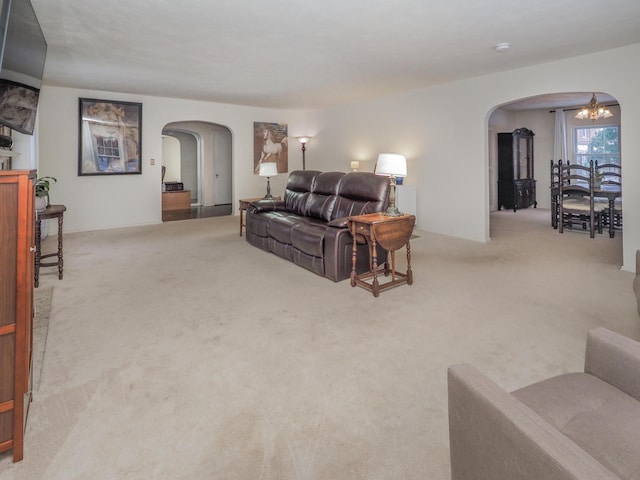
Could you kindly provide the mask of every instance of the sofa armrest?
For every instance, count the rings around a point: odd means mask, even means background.
[[[335,219],[328,222],[328,226],[332,227],[341,228],[348,228],[348,217],[341,217]]]
[[[269,200],[263,199],[258,201],[251,203],[251,207],[253,212],[255,213],[269,211],[285,210],[285,200]]]
[[[588,333],[585,358],[585,372],[597,377],[640,401],[640,343],[604,328],[597,328]]]
[[[614,480],[618,478],[583,450],[509,393],[502,389],[469,364],[451,366],[448,371],[448,389],[451,471],[451,480],[537,480],[541,479],[550,480]]]

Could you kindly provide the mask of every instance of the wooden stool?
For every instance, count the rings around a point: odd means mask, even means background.
[[[39,285],[39,271],[40,267],[58,266],[58,278],[62,280],[63,276],[63,216],[67,206],[61,205],[48,205],[44,211],[40,212],[36,212],[35,233],[36,250],[35,252],[34,285],[37,289]],[[54,218],[58,218],[58,247],[57,252],[43,255],[41,253],[41,221]],[[45,263],[40,260],[47,258],[57,256],[57,261]]]

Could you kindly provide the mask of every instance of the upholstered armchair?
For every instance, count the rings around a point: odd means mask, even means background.
[[[605,329],[599,328],[588,332],[584,373],[563,374],[508,393],[470,365],[463,364],[451,367],[448,372],[451,467],[453,480],[489,479],[494,480],[551,480],[584,479],[591,480],[640,479],[640,343]]]

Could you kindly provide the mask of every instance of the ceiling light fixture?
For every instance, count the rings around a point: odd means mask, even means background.
[[[500,43],[495,46],[495,50],[499,53],[504,53],[510,49],[510,43],[506,42],[502,43]]]
[[[575,116],[575,118],[583,120],[586,119],[590,119],[595,122],[597,120],[601,118],[608,118],[614,116],[607,107],[603,105],[598,105],[596,97],[594,93],[589,104],[581,108]]]

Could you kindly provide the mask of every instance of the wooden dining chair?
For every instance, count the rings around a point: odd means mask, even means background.
[[[610,163],[600,164],[596,160],[595,167],[596,185],[603,186],[616,186],[621,188],[622,184],[622,173],[620,165]],[[603,213],[603,224],[608,227],[611,221],[615,230],[622,230],[622,198],[620,197],[615,199],[614,208],[614,218],[610,219],[610,213],[608,209]],[[604,202],[608,203],[608,199],[596,196],[596,202]]]
[[[558,194],[559,170],[561,159],[558,163],[554,163],[554,159],[551,159],[550,164],[550,185],[551,225],[554,229],[558,229]]]
[[[579,224],[585,231],[588,224],[591,239],[595,237],[595,232],[602,233],[602,213],[608,209],[606,205],[595,201],[594,189],[595,173],[593,162],[588,167],[576,164],[564,164],[560,160],[559,165],[558,200],[558,229],[560,233],[564,233],[564,226],[573,229],[574,224]]]

